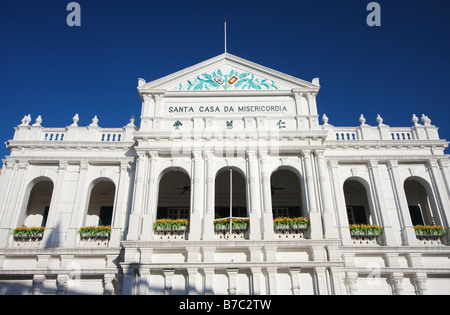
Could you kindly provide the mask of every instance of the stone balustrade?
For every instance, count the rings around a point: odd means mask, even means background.
[[[325,123],[322,127],[323,129],[328,131],[327,140],[345,141],[368,140],[397,140],[401,141],[416,140],[439,140],[438,128],[431,124],[431,120],[426,116],[422,114],[422,119],[423,125],[418,123],[418,119],[414,114],[412,121],[414,125],[410,127],[391,127],[388,125],[383,124],[383,120],[379,115],[377,118],[378,126],[372,126],[365,123],[365,119],[362,114],[360,118],[361,125],[356,127],[336,127],[328,124],[328,118],[325,114],[323,120]]]
[[[48,128],[41,126],[42,118],[38,117],[35,124],[30,125],[31,118],[29,116],[25,116],[20,125],[15,128],[14,141],[40,141],[51,142],[74,141],[120,142],[133,140],[133,133],[136,128],[134,124],[134,118],[131,119],[129,124],[122,128],[102,128],[98,126],[98,120],[96,115],[89,126],[78,126],[78,116],[76,115],[73,119],[74,123],[72,125],[62,128]]]

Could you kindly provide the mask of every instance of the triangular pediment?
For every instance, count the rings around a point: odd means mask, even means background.
[[[318,90],[320,88],[318,81],[308,82],[282,73],[260,65],[230,54],[225,53],[185,69],[151,82],[147,83],[142,79],[139,80],[139,85],[138,89],[140,93],[147,91],[157,90],[172,91],[222,91],[235,90],[245,91],[249,90],[258,91],[270,90],[275,91],[297,90],[298,89]]]

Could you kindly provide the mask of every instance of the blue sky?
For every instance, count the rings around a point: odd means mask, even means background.
[[[81,7],[81,27],[69,27],[66,23],[68,0],[0,0],[0,137],[3,142],[13,138],[14,130],[24,115],[31,114],[32,122],[41,114],[44,127],[64,127],[70,125],[75,112],[80,115],[80,126],[88,125],[94,115],[98,115],[100,127],[123,127],[132,115],[140,116],[141,102],[136,89],[138,77],[151,81],[223,53],[223,20],[227,20],[228,52],[268,67],[308,81],[318,76],[322,87],[317,99],[319,115],[326,113],[334,126],[357,126],[360,114],[364,114],[368,124],[376,125],[376,115],[380,114],[388,125],[398,127],[411,126],[412,113],[420,117],[424,112],[438,126],[441,138],[450,139],[449,109],[450,89],[450,1],[438,0],[400,0],[378,1],[381,7],[381,27],[369,27],[366,23],[368,0],[340,0],[291,1],[245,0],[210,1],[78,0]],[[1,145],[0,156],[4,157],[9,152]]]

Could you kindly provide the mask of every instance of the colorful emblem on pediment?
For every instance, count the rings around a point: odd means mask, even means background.
[[[224,72],[220,69],[209,73],[204,73],[190,80],[181,83],[173,90],[182,91],[193,91],[216,90],[238,89],[239,90],[269,90],[273,89],[278,90],[279,86],[274,81],[267,79],[258,77],[251,73],[245,72],[240,72],[235,69],[231,69],[230,71]]]

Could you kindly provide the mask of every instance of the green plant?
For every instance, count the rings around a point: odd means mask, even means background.
[[[378,236],[382,233],[382,228],[377,225],[356,224],[354,224],[349,226],[350,231],[351,235],[358,236]]]
[[[29,227],[23,226],[13,230],[12,233],[15,238],[23,238],[42,237],[43,233],[44,233],[45,229],[44,227]]]
[[[83,227],[79,229],[79,233],[84,237],[109,237],[111,233],[111,226],[86,226],[88,227]]]
[[[288,217],[279,217],[274,219],[274,224],[275,226],[280,225],[296,226],[299,225],[305,225],[309,226],[310,222],[309,220],[303,217],[290,218]]]
[[[415,231],[417,236],[442,236],[446,235],[446,231],[442,226],[426,225],[417,225],[413,227]]]
[[[156,230],[161,231],[170,231],[170,230],[174,231],[185,230],[189,224],[189,221],[185,219],[159,219],[155,221],[154,225],[153,225]]]
[[[247,229],[249,224],[249,220],[247,219],[234,218],[231,220],[232,222],[232,229],[235,230],[245,230]],[[222,219],[214,221],[214,225],[217,231],[218,230],[229,230],[230,225],[230,219]]]

